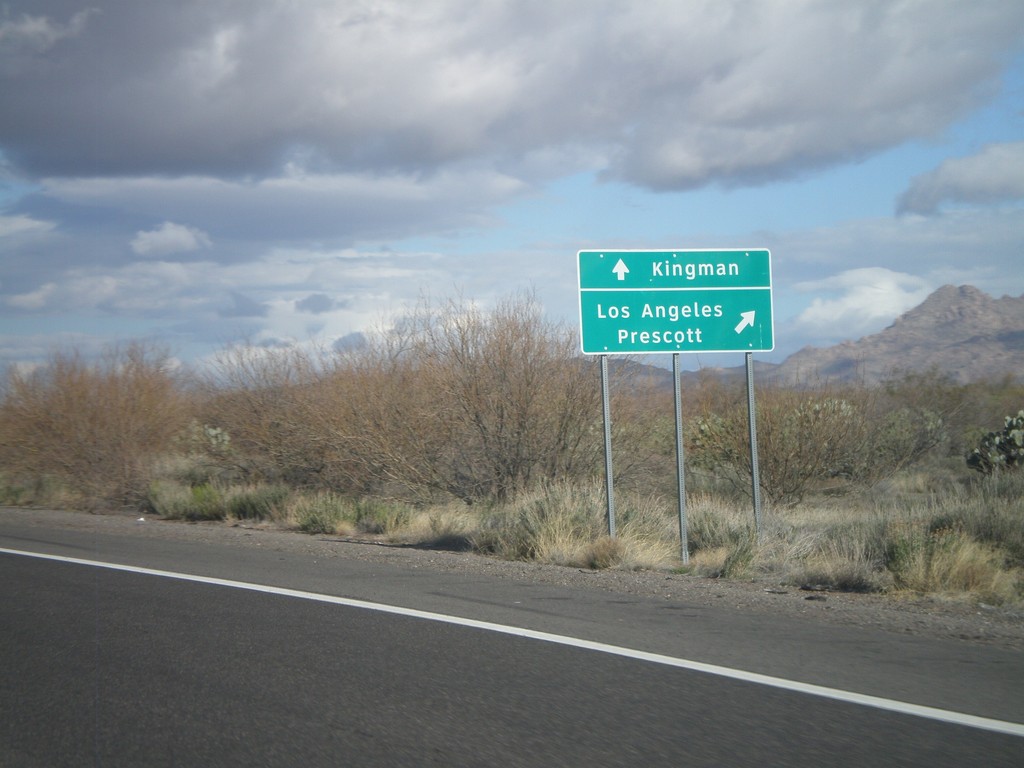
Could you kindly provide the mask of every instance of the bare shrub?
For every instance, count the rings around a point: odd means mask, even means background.
[[[314,485],[332,465],[336,447],[324,432],[315,428],[321,403],[323,377],[314,355],[298,349],[265,349],[244,345],[227,348],[217,358],[212,375],[205,382],[206,398],[201,412],[204,428],[215,428],[226,436],[226,446],[215,455],[220,464],[240,472],[245,478],[256,481],[279,481],[295,486]]]
[[[470,502],[506,499],[540,481],[591,475],[599,467],[600,439],[593,426],[600,421],[600,390],[595,381],[592,365],[576,356],[574,336],[565,327],[545,321],[539,304],[527,293],[505,300],[489,313],[464,302],[450,301],[437,310],[425,303],[396,330],[370,339],[370,345],[341,361],[332,375],[348,394],[348,433],[364,468],[384,481],[426,497],[439,492]],[[345,381],[359,381],[359,386],[346,385]]]
[[[425,302],[395,327],[369,334],[365,346],[334,353],[235,347],[222,354],[215,374],[208,382],[203,424],[224,431],[231,447],[217,458],[222,464],[251,478],[333,490],[363,498],[372,495],[431,504],[448,495],[470,502],[505,499],[539,481],[594,474],[600,466],[600,391],[593,366],[576,355],[574,335],[563,326],[547,322],[533,297],[522,293],[502,302],[490,313],[463,302],[451,301],[436,309]]]
[[[573,474],[582,455],[594,459],[593,442],[584,444],[590,428],[600,414],[598,392],[587,365],[574,355],[575,337],[563,328],[545,322],[539,304],[529,295],[520,295],[499,304],[488,318],[471,307],[451,305],[425,328],[425,348],[420,349],[430,390],[444,394],[442,419],[453,426],[450,472],[466,497],[506,498],[538,479],[550,480]]]
[[[434,389],[424,374],[422,359],[412,351],[417,342],[416,329],[412,323],[401,323],[396,327],[369,335],[368,343],[362,348],[341,353],[333,359],[327,385],[331,395],[330,408],[331,418],[321,420],[324,428],[336,445],[341,446],[347,467],[348,488],[358,489],[361,495],[371,492],[381,495],[401,496],[424,503],[432,501],[439,494],[461,497],[458,484],[448,469],[450,455],[458,449],[452,445],[451,425],[442,417],[440,401],[443,395]]]
[[[610,384],[612,427],[612,446],[614,461],[614,476],[616,487],[624,491],[646,493],[675,494],[677,486],[674,406],[671,392],[657,386],[650,378],[639,373],[640,369],[626,361],[610,368]],[[598,391],[599,379],[595,370],[592,386]],[[603,425],[597,422],[594,429],[602,429]]]
[[[187,407],[167,354],[136,342],[125,347],[108,349],[97,363],[88,363],[75,352],[54,353],[46,365],[30,373],[9,372],[5,397],[0,408],[0,462],[8,475],[37,483],[49,477],[77,491],[86,505],[135,504],[142,500],[160,459],[171,452],[188,419]]]
[[[546,320],[533,295],[515,294],[488,311],[458,299],[437,306],[425,301],[392,327],[367,333],[365,345],[332,353],[291,349],[267,350],[244,346],[229,348],[220,356],[215,374],[208,379],[200,430],[224,436],[223,445],[205,454],[225,472],[239,473],[247,479],[344,492],[360,498],[372,495],[429,505],[453,497],[469,503],[504,500],[539,483],[568,479],[585,481],[600,474],[602,459],[600,386],[597,365],[578,354],[575,331]],[[628,368],[618,377],[614,406],[618,479],[654,476],[647,460],[654,419],[641,383],[632,382]]]

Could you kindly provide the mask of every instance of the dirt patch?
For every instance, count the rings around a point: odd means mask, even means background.
[[[148,518],[141,519],[135,514],[89,514],[40,509],[0,508],[0,515],[21,524],[115,533],[121,535],[267,549],[324,558],[339,558],[485,576],[524,583],[538,583],[632,595],[675,602],[797,617],[807,620],[990,645],[1024,651],[1024,610],[1021,606],[999,607],[935,597],[901,596],[810,591],[762,580],[728,581],[667,572],[584,569],[500,560],[464,551],[448,551],[389,543],[376,537],[315,536],[280,530],[268,525],[236,523],[186,523]]]

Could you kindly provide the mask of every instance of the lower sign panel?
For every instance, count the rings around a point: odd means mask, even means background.
[[[586,354],[644,354],[698,352],[740,352],[769,351],[774,348],[771,288],[738,288],[734,289],[682,289],[676,290],[582,289],[580,295],[582,351]]]

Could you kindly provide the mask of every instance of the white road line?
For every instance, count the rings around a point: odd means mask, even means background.
[[[484,630],[613,655],[717,676],[908,715],[1020,737],[1024,737],[1024,725],[816,685],[710,664],[524,628],[341,597],[271,586],[189,574],[40,553],[0,548],[0,554],[17,555],[40,559],[252,591],[374,611]]]

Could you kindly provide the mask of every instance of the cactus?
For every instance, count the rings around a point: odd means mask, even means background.
[[[1024,466],[1024,410],[1020,410],[1016,416],[1006,416],[1003,430],[989,433],[982,437],[978,446],[966,458],[967,466],[985,474],[990,474],[998,470]]]

